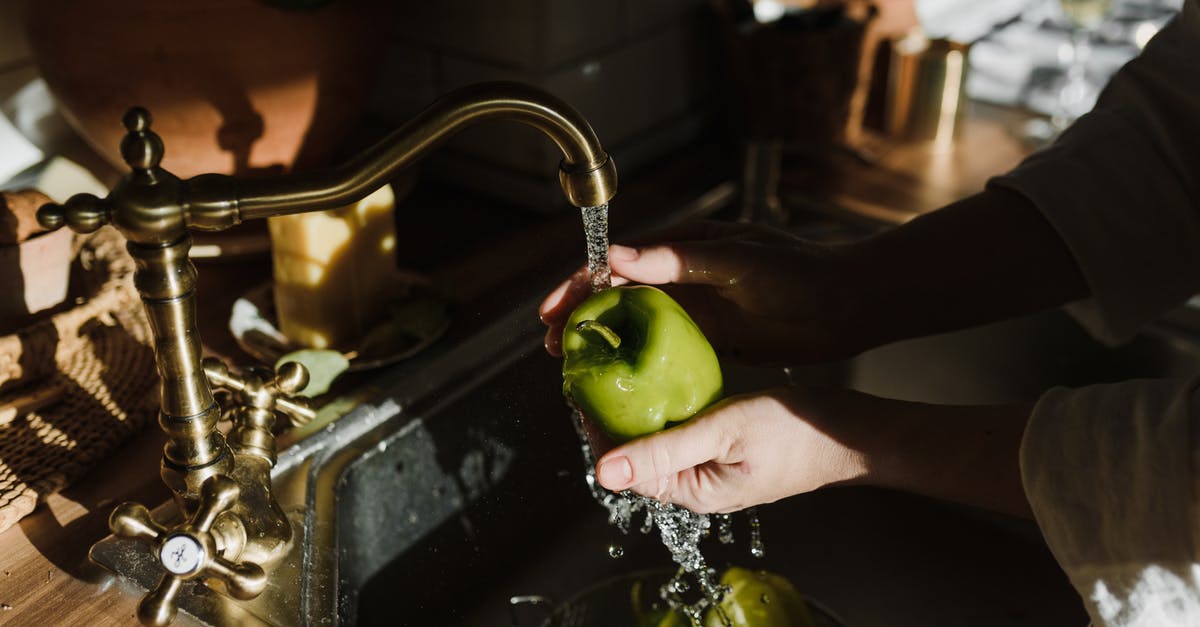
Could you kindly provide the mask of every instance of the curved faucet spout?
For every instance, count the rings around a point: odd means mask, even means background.
[[[587,121],[572,107],[540,89],[518,83],[494,82],[468,86],[446,94],[420,114],[351,161],[330,170],[257,179],[218,181],[199,177],[190,181],[189,222],[198,228],[224,228],[243,220],[329,209],[350,204],[368,195],[459,131],[478,122],[497,119],[515,121],[537,129],[552,139],[564,155],[558,176],[569,202],[580,207],[602,205],[616,193],[617,179],[615,165],[603,149]]]

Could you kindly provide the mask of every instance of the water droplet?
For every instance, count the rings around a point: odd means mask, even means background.
[[[750,554],[756,558],[761,558],[765,556],[765,547],[761,535],[761,525],[756,508],[750,508],[746,510],[749,519],[750,533]]]
[[[718,539],[721,544],[731,544],[735,541],[732,527],[732,514],[721,514],[716,516],[718,532]]]
[[[644,534],[649,534],[654,528],[654,520],[652,512],[648,511],[647,512],[640,531]]]
[[[614,543],[609,545],[608,549],[608,553],[611,558],[616,559],[623,557],[624,553],[624,548],[620,545]]]
[[[761,603],[764,604],[770,604],[770,600],[769,596],[765,593],[763,593],[760,598]]]

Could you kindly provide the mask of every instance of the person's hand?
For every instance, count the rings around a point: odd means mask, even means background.
[[[611,491],[631,490],[642,495],[677,504],[700,513],[728,513],[830,485],[862,479],[868,472],[865,455],[856,448],[853,435],[857,427],[847,422],[853,418],[835,409],[854,393],[783,388],[760,394],[731,397],[682,424],[609,450],[598,462],[597,474],[600,484]]]
[[[699,325],[720,356],[758,364],[792,364],[844,357],[861,349],[842,340],[858,336],[842,332],[846,318],[843,283],[836,280],[835,261],[825,248],[805,241],[784,232],[760,226],[713,222],[696,222],[659,235],[655,243],[637,247],[611,246],[609,254],[614,286],[631,282],[661,286],[677,299]],[[561,355],[562,328],[573,309],[591,293],[586,267],[555,289],[542,303],[539,314],[547,325],[546,348],[553,355]]]
[[[837,484],[867,484],[892,488],[1024,516],[1030,515],[1020,479],[1018,450],[1032,407],[1028,405],[970,406],[933,405],[881,398],[849,390],[790,387],[728,398],[679,425],[609,450],[598,460],[597,475],[600,485],[612,491],[630,490],[702,513],[727,513]]]
[[[793,364],[848,357],[884,343],[961,329],[1063,305],[1090,296],[1090,289],[1064,240],[1031,202],[1016,192],[1000,188],[990,189],[863,239],[834,246],[820,246],[767,227],[722,223],[696,223],[660,237],[659,243],[633,248],[613,247],[610,252],[615,283],[634,282],[663,285],[695,319],[721,356],[759,364]],[[589,292],[586,271],[581,271],[546,297],[539,312],[550,328],[545,341],[551,354],[559,354],[562,326],[574,308]]]

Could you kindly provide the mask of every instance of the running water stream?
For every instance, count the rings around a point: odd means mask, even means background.
[[[699,542],[709,534],[712,521],[708,515],[699,514],[678,506],[642,496],[629,491],[613,493],[600,486],[595,474],[596,458],[588,439],[582,416],[576,411],[573,421],[580,442],[586,470],[586,483],[594,499],[609,512],[609,522],[625,534],[629,533],[636,515],[643,512],[644,518],[639,530],[645,534],[657,527],[662,541],[681,570],[660,590],[660,596],[672,607],[686,613],[695,625],[703,624],[703,616],[708,607],[715,607],[724,625],[733,625],[718,604],[726,590],[719,584],[717,572],[707,564],[700,550]],[[603,290],[611,286],[611,272],[608,259],[608,204],[582,209],[592,292]],[[752,508],[747,511],[750,521],[750,554],[761,558],[764,553],[757,514]],[[716,516],[719,542],[727,544],[733,543],[732,517],[726,514]],[[685,601],[684,595],[691,587],[689,577],[698,584],[701,596],[693,602]],[[618,557],[624,552],[617,544],[609,547],[610,556]]]
[[[596,292],[611,287],[611,271],[608,256],[608,204],[582,208],[582,214],[586,241],[587,263],[592,291]]]

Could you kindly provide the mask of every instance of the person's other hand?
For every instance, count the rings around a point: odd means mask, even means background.
[[[611,246],[609,253],[614,285],[633,283],[659,285],[677,299],[699,325],[720,356],[758,364],[792,364],[844,357],[862,349],[843,340],[855,335],[844,333],[846,317],[842,297],[845,286],[836,280],[835,262],[827,249],[778,230],[752,225],[699,221],[659,235],[655,243],[637,247]],[[545,347],[553,355],[560,355],[563,325],[576,306],[590,294],[588,274],[584,267],[546,297],[539,311],[548,328]]]
[[[609,450],[598,462],[597,474],[600,484],[611,491],[631,490],[642,495],[677,504],[700,513],[728,513],[834,484],[850,482],[867,475],[866,457],[854,446],[856,425],[845,424],[850,418],[836,408],[856,393],[829,390],[816,392],[797,388],[782,388],[760,394],[731,397],[682,424]]]

